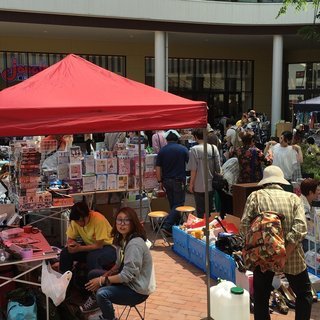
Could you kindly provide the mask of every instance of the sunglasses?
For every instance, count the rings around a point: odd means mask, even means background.
[[[124,219],[116,219],[116,224],[121,225],[121,224],[128,225],[130,224],[131,220],[131,219],[126,218]]]

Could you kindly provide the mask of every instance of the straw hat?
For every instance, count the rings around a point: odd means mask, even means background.
[[[269,165],[271,166],[266,167],[263,172],[263,176],[262,180],[257,184],[260,185],[261,185],[273,183],[277,183],[286,185],[290,185],[290,183],[286,180],[284,179],[284,175],[282,171],[279,167],[274,165]]]

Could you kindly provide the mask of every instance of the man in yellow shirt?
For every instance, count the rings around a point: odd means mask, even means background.
[[[74,261],[86,262],[89,271],[93,269],[104,269],[108,270],[113,265],[116,260],[116,248],[112,245],[113,239],[111,233],[112,228],[108,221],[101,213],[90,210],[84,200],[73,205],[70,215],[70,223],[66,232],[68,238],[67,243],[61,252],[60,257],[60,272],[63,273],[68,270],[72,270]]]

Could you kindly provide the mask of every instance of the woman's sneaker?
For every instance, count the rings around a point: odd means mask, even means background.
[[[81,312],[86,313],[92,312],[97,310],[99,309],[99,305],[98,307],[96,299],[94,295],[91,295],[86,301],[84,304],[79,307],[81,311]]]

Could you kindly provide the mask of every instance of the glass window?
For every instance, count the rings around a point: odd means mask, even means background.
[[[251,61],[242,61],[242,91],[252,91],[253,89],[253,62]]]
[[[66,54],[61,54],[57,53],[59,54],[49,54],[49,64],[52,65],[60,61],[65,57],[66,57]]]
[[[1,75],[0,80],[0,90],[1,90],[7,87],[7,79],[6,62],[6,54],[2,52],[0,52],[0,71]]]
[[[241,61],[233,60],[228,60],[227,63],[227,77],[228,89],[230,92],[234,92],[241,91]]]
[[[302,94],[290,94],[289,97],[289,106],[292,107],[293,105],[298,103],[304,100],[304,95]]]
[[[28,56],[28,76],[30,77],[36,74],[45,69],[49,66],[48,59],[48,54],[38,53],[29,53]]]
[[[169,91],[174,91],[178,90],[179,86],[179,59],[175,58],[169,58],[168,65],[168,85]]]
[[[288,89],[291,90],[302,89],[306,89],[306,64],[304,63],[299,63],[297,64],[289,64],[288,73]]]
[[[179,79],[179,89],[183,91],[192,89],[192,83],[194,71],[193,68],[194,64],[194,60],[192,59],[179,59],[179,66],[180,70]]]
[[[120,56],[108,56],[108,70],[109,70],[120,75],[125,75],[125,61],[124,57]]]
[[[7,86],[11,86],[21,82],[22,81],[28,78],[28,54],[26,53],[8,52],[7,55],[7,67],[5,71],[5,76],[7,80]]]
[[[213,60],[212,63],[212,89],[217,90],[224,90],[225,88],[225,60]]]
[[[168,58],[168,75],[169,91],[189,99],[206,101],[209,107],[208,114],[208,120],[213,122],[216,117],[228,113],[234,117],[238,118],[244,110],[251,108],[253,104],[253,76],[254,62],[243,60],[225,60],[202,59]],[[154,58],[145,57],[145,75],[146,83],[150,85],[154,85]]]
[[[211,73],[210,60],[208,59],[196,59],[196,64],[195,83],[195,90],[210,89],[211,85]]]
[[[320,87],[320,63],[313,63],[314,77],[313,81],[314,83],[314,87],[315,89],[319,89]]]
[[[1,74],[0,83],[0,90],[7,87],[14,85],[34,75],[48,67],[62,60],[68,54],[56,53],[40,53],[32,52],[34,53],[12,52],[0,52],[0,70]],[[126,61],[125,56],[114,56],[92,55],[81,54],[81,57],[93,63],[118,74],[125,76],[126,68]]]
[[[252,108],[253,104],[253,93],[251,92],[242,92],[242,98],[241,96],[242,102],[242,111],[247,111],[247,110]]]
[[[148,57],[146,57],[145,60],[145,83],[150,86],[154,86],[155,84],[154,76],[155,72],[154,68],[155,64],[154,62],[154,58]]]

